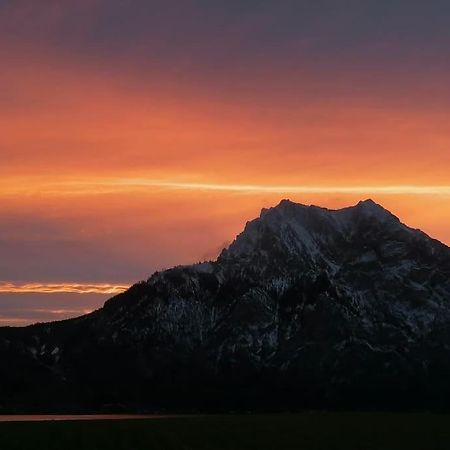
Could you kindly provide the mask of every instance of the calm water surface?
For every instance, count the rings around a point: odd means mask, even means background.
[[[47,421],[62,421],[85,420],[121,420],[144,419],[169,418],[170,417],[179,417],[181,416],[165,415],[151,415],[129,414],[103,414],[81,415],[64,415],[56,414],[54,415],[46,414],[40,415],[0,415],[0,422],[14,422]]]

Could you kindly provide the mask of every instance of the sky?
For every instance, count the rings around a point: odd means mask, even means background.
[[[156,0],[0,1],[0,325],[20,325],[75,316],[99,308],[106,299],[160,269],[212,259],[241,231],[246,221],[258,216],[261,208],[276,205],[282,198],[332,208],[349,206],[370,197],[413,226],[450,245],[450,53],[450,2],[442,0],[295,0]]]

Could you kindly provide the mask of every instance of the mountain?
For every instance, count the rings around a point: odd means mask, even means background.
[[[109,300],[97,311],[75,319],[20,328],[0,328],[0,410],[9,411],[178,410],[260,410],[322,408],[448,408],[450,398],[450,248],[419,231],[408,227],[387,210],[370,200],[337,211],[284,201],[275,207],[262,210],[260,217],[246,224],[245,229],[215,261],[174,268],[153,274],[148,280]]]

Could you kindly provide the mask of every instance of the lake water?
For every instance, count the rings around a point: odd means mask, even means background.
[[[46,414],[40,415],[0,415],[0,422],[25,422],[48,421],[69,421],[92,420],[125,420],[148,419],[153,419],[174,417],[176,416],[164,415],[151,415],[129,414],[103,414],[81,415],[66,415],[56,414],[54,415]]]

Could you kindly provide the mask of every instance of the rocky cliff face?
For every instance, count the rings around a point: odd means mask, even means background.
[[[450,248],[403,224],[387,210],[369,200],[352,207],[334,211],[284,200],[276,207],[263,210],[260,217],[248,223],[244,230],[216,261],[180,267],[157,273],[107,302],[102,309],[77,319],[13,329],[0,329],[0,405],[4,410],[83,409],[139,408],[148,410],[166,408],[197,410],[206,409],[293,409],[331,407],[403,408],[448,407],[450,397]]]

